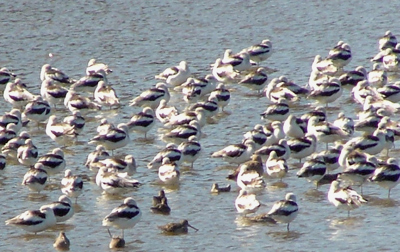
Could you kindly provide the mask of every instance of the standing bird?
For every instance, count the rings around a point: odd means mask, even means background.
[[[30,190],[38,192],[38,194],[45,188],[47,180],[47,172],[43,169],[43,165],[39,163],[36,163],[34,167],[29,169],[23,178],[22,185],[27,185]]]
[[[332,204],[338,208],[347,210],[348,212],[348,216],[350,215],[350,211],[359,207],[362,203],[366,203],[368,201],[365,199],[355,191],[349,187],[340,188],[340,181],[336,180],[334,180],[331,184],[328,194],[328,199]]]
[[[38,149],[33,143],[31,138],[25,140],[25,144],[18,147],[17,152],[17,158],[19,163],[23,165],[31,167],[34,166],[38,159]]]
[[[64,158],[64,151],[60,148],[56,148],[51,151],[52,152],[39,157],[37,163],[41,163],[43,165],[43,169],[47,172],[48,176],[52,176],[57,174],[64,170],[66,166],[66,162]]]
[[[89,144],[103,145],[107,150],[113,150],[124,147],[125,146],[130,142],[130,138],[127,125],[123,123],[121,123],[115,128],[109,128],[108,130],[100,132],[99,134],[92,138],[89,142]]]
[[[109,74],[113,72],[113,70],[108,67],[108,65],[97,61],[97,60],[93,58],[89,60],[86,70],[86,74],[89,75],[96,73],[97,73],[101,70],[102,70],[107,74]]]
[[[142,215],[141,211],[137,205],[136,201],[131,197],[127,197],[129,198],[125,198],[124,203],[117,207],[112,210],[111,213],[106,216],[103,220],[102,225],[109,227],[114,227],[118,229],[122,229],[122,238],[124,238],[124,230],[129,228],[133,228],[140,220]]]
[[[297,217],[299,208],[296,202],[296,196],[292,193],[287,193],[284,200],[277,201],[273,206],[272,209],[268,212],[268,216],[269,216],[276,221],[282,223],[287,223],[287,231],[290,232],[289,228],[290,222],[291,222]]]
[[[68,196],[68,197],[75,198],[75,203],[77,203],[77,198],[81,195],[83,187],[83,181],[81,177],[79,176],[73,175],[71,170],[67,169],[66,171],[65,169],[65,174],[61,181],[61,189],[62,193]]]
[[[67,123],[63,122],[64,123],[58,123],[57,120],[56,115],[51,115],[49,119],[48,120],[46,127],[46,134],[53,140],[59,144],[64,146],[74,140],[78,134],[75,129],[75,126],[72,126]]]
[[[181,156],[182,162],[190,163],[192,169],[194,163],[200,155],[202,151],[201,145],[196,136],[190,136],[186,142],[182,142],[178,147],[178,148],[181,152]]]
[[[127,123],[128,129],[137,133],[144,133],[144,136],[146,140],[147,138],[147,132],[154,126],[155,122],[155,117],[154,110],[150,107],[145,107],[140,113],[133,115],[129,122]]]

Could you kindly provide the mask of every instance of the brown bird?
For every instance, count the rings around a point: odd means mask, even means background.
[[[65,232],[61,231],[59,235],[56,239],[53,245],[53,247],[57,249],[58,250],[65,251],[69,250],[70,245],[70,241],[69,240],[66,236]]]
[[[189,224],[188,220],[182,220],[181,222],[177,223],[169,223],[165,225],[161,226],[158,226],[158,228],[162,230],[164,233],[169,234],[184,234],[188,233],[188,227],[190,227],[197,231],[199,230]]]
[[[152,207],[151,208],[152,212],[155,213],[168,215],[169,214],[171,210],[169,206],[168,207],[167,198],[165,197],[163,198],[161,198],[161,202],[156,205]]]

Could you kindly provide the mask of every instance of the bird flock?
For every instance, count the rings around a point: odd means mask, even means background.
[[[73,197],[77,205],[85,183],[93,181],[104,194],[121,195],[126,198],[102,220],[112,239],[109,247],[121,247],[125,245],[124,230],[133,228],[141,219],[142,213],[134,198],[127,195],[140,190],[142,183],[134,178],[137,166],[134,156],[118,154],[122,148],[133,144],[132,132],[147,142],[149,135],[158,134],[165,145],[147,165],[148,169],[157,169],[159,184],[168,188],[178,188],[182,177],[180,165],[195,169],[198,157],[215,158],[228,163],[233,171],[227,178],[236,181],[238,192],[236,200],[232,204],[241,216],[251,222],[285,223],[289,232],[289,225],[300,211],[294,192],[287,192],[285,198],[271,205],[270,211],[256,215],[263,204],[257,199],[265,194],[266,185],[271,184],[280,189],[290,187],[284,181],[286,176],[298,168],[297,177],[305,178],[317,188],[329,183],[327,199],[336,207],[350,212],[368,201],[362,190],[372,182],[390,191],[400,182],[400,170],[397,159],[390,154],[400,133],[399,123],[391,117],[400,109],[400,82],[391,82],[399,68],[400,47],[394,35],[388,30],[378,42],[380,51],[370,59],[374,65],[369,73],[363,65],[351,70],[345,69],[352,58],[350,44],[340,41],[324,57],[316,55],[312,64],[308,85],[300,86],[284,75],[269,80],[268,75],[278,71],[261,65],[272,55],[272,43],[268,38],[235,54],[229,49],[211,65],[211,70],[203,76],[192,74],[188,63],[184,61],[155,75],[156,84],[135,97],[127,104],[120,103],[117,86],[110,83],[113,71],[106,64],[90,59],[84,76],[76,80],[49,64],[43,65],[40,73],[41,87],[37,95],[14,73],[6,68],[0,68],[0,83],[5,101],[11,105],[11,110],[0,117],[0,143],[1,147],[0,168],[3,174],[9,164],[17,164],[29,168],[22,177],[22,186],[26,186],[38,200],[49,190],[61,190],[62,195],[53,203],[46,202],[37,210],[28,210],[7,220],[5,224],[19,227],[29,232],[37,233],[53,227],[58,223],[68,221],[74,214]],[[221,117],[229,117],[233,112],[228,111],[230,97],[239,86],[248,89],[252,97],[265,99],[267,107],[257,109],[261,121],[239,139],[210,154],[204,152],[200,139],[214,137],[204,134],[204,129],[218,123]],[[93,145],[94,151],[87,154],[86,163],[88,176],[76,175],[64,157],[64,152],[78,144],[81,133],[91,135],[88,145]],[[104,118],[95,122],[97,132],[85,132],[85,123],[100,111],[117,110],[127,105],[143,109],[125,122],[112,122]],[[43,155],[31,138],[33,130],[44,132],[58,147]],[[174,209],[169,206],[165,192],[161,190],[154,198],[151,213],[167,215]],[[339,112],[336,120],[329,122],[328,115],[336,111],[331,104],[339,99],[349,99],[358,106],[356,111]],[[199,231],[184,219],[177,223],[170,223],[159,227],[163,233],[187,233],[189,227]],[[68,248],[70,243],[63,230],[53,245]],[[231,191],[231,184],[224,187],[214,183],[210,193],[218,194]],[[310,104],[311,110],[293,113],[300,102]],[[172,103],[171,96],[186,103],[184,108]],[[112,236],[110,228],[122,229],[121,237]],[[64,177],[58,182],[57,175],[63,173]],[[359,193],[351,188],[360,186]],[[61,116],[61,112],[67,112],[69,116]],[[150,132],[157,125],[156,133]]]

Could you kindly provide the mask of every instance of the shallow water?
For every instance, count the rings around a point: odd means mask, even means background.
[[[123,104],[156,83],[152,76],[185,59],[193,72],[202,76],[209,73],[209,65],[222,56],[225,49],[230,47],[235,52],[269,37],[273,44],[274,53],[265,65],[278,71],[269,75],[270,79],[284,74],[299,84],[306,84],[315,54],[325,55],[340,39],[351,44],[353,58],[347,69],[362,65],[372,69],[369,60],[377,51],[377,40],[388,28],[398,35],[395,24],[399,17],[400,4],[393,1],[348,2],[326,1],[241,1],[219,2],[207,0],[196,3],[175,0],[160,3],[156,1],[81,1],[67,2],[55,1],[3,2],[0,17],[2,36],[0,66],[5,66],[17,73],[28,85],[33,93],[38,93],[40,66],[49,63],[76,78],[83,76],[88,59],[94,58],[107,63],[115,72],[108,78],[117,90]],[[138,166],[137,179],[143,183],[142,187],[120,197],[104,196],[93,182],[86,182],[83,196],[79,199],[75,216],[64,224],[35,236],[16,228],[3,226],[1,230],[0,251],[29,250],[50,250],[59,230],[66,229],[71,243],[71,250],[106,251],[110,240],[105,228],[101,228],[101,220],[128,195],[135,198],[143,212],[142,220],[133,229],[125,231],[126,251],[159,251],[163,250],[188,251],[236,249],[242,251],[258,251],[263,249],[293,251],[337,251],[341,250],[396,251],[398,227],[397,215],[400,195],[398,187],[391,192],[392,200],[386,200],[387,191],[372,185],[365,186],[364,192],[371,200],[370,204],[354,211],[349,219],[346,212],[337,210],[326,200],[327,186],[322,186],[318,191],[305,180],[296,178],[295,161],[290,160],[291,170],[284,180],[288,185],[287,189],[271,186],[275,181],[267,180],[268,187],[258,198],[263,204],[258,213],[269,211],[274,201],[284,198],[285,192],[294,191],[297,195],[300,213],[291,226],[291,232],[287,234],[285,225],[250,224],[237,214],[233,203],[238,193],[236,184],[224,179],[231,172],[223,161],[210,158],[210,153],[230,144],[239,142],[243,134],[260,121],[259,114],[265,110],[268,99],[249,95],[252,91],[232,85],[232,97],[227,109],[231,114],[219,115],[218,122],[204,127],[205,138],[200,140],[204,150],[192,171],[183,166],[180,189],[165,189],[172,211],[170,217],[150,213],[151,197],[161,189],[156,172],[148,170],[146,165],[166,143],[162,142],[156,127],[149,132],[150,140],[146,142],[141,135],[131,134],[133,142],[116,153],[134,155]],[[1,215],[0,223],[26,210],[39,208],[43,204],[57,200],[61,192],[57,190],[45,190],[45,198],[37,199],[20,184],[26,168],[19,165],[9,165],[0,183]],[[66,149],[67,166],[76,174],[95,176],[82,165],[86,157],[95,147],[85,144],[94,134],[99,118],[105,117],[114,122],[124,121],[140,109],[124,106],[117,110],[89,114],[87,125],[77,144]],[[190,230],[188,235],[176,236],[163,236],[157,226],[184,218],[200,230],[196,232]],[[44,133],[44,128],[28,127],[42,155],[56,146]],[[331,105],[335,108],[330,110],[330,119],[335,118],[338,110],[343,109],[350,114],[356,109],[349,100],[343,98]],[[232,183],[232,192],[213,196],[209,191],[213,182]],[[307,111],[314,105],[302,100],[300,107],[294,108],[295,114]],[[170,100],[182,109],[185,104],[176,92]],[[10,105],[0,99],[1,112],[10,110]],[[56,183],[62,178],[61,173],[51,183]],[[56,111],[63,116],[68,111]]]

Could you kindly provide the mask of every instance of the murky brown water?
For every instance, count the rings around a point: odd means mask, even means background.
[[[128,3],[124,1],[18,1],[3,1],[0,17],[1,29],[0,65],[11,69],[27,82],[32,92],[39,93],[39,71],[43,63],[50,63],[76,78],[83,75],[88,59],[96,58],[109,64],[115,72],[108,78],[115,86],[124,104],[144,90],[156,83],[153,76],[165,68],[186,59],[192,71],[201,75],[208,73],[210,64],[229,47],[235,52],[266,38],[271,39],[275,52],[266,64],[278,71],[270,75],[270,79],[284,74],[299,84],[307,83],[312,60],[316,54],[324,55],[341,39],[351,44],[353,59],[347,69],[362,65],[372,69],[368,58],[377,53],[377,38],[390,28],[397,36],[400,4],[393,1],[366,2],[326,1],[216,1],[195,1],[136,1]],[[263,112],[268,99],[249,96],[250,90],[232,87],[232,99],[227,109],[232,114],[220,116],[218,123],[204,127],[205,138],[201,140],[204,151],[192,171],[184,167],[179,190],[166,190],[172,211],[170,217],[150,213],[151,197],[161,189],[156,172],[147,170],[146,165],[165,144],[155,128],[150,131],[150,141],[144,141],[141,136],[132,134],[132,144],[116,152],[135,156],[138,166],[137,179],[143,183],[142,187],[123,196],[134,196],[143,212],[142,220],[131,230],[126,230],[127,251],[199,251],[220,251],[230,249],[242,251],[276,250],[295,251],[336,251],[340,250],[397,251],[399,188],[392,190],[392,200],[385,200],[386,191],[373,185],[366,186],[364,191],[372,203],[354,211],[351,218],[347,218],[347,213],[336,210],[326,199],[327,187],[323,186],[319,191],[313,190],[313,186],[295,176],[295,171],[290,171],[285,181],[288,188],[275,188],[269,180],[265,192],[257,198],[265,204],[258,212],[268,211],[274,201],[279,200],[289,191],[297,193],[300,213],[291,226],[292,232],[287,233],[284,225],[273,226],[248,224],[236,212],[234,201],[237,195],[235,183],[230,182],[234,192],[212,196],[209,191],[213,182],[228,183],[224,177],[230,173],[221,160],[210,159],[209,154],[229,144],[239,142],[245,132],[260,122],[259,113]],[[57,190],[47,190],[43,199],[32,199],[27,189],[20,185],[25,168],[19,165],[9,165],[0,185],[1,228],[0,251],[49,251],[59,230],[66,228],[72,251],[104,251],[108,249],[109,237],[101,222],[105,215],[122,201],[123,197],[105,197],[93,182],[86,182],[84,193],[78,203],[75,216],[65,224],[34,236],[16,228],[4,226],[4,221],[28,209],[37,209],[40,205],[56,200],[61,192]],[[140,109],[124,106],[118,110],[90,114],[86,128],[77,145],[68,148],[66,154],[68,168],[79,174],[95,175],[82,166],[87,154],[95,148],[85,143],[95,134],[98,118],[106,117],[115,122],[125,121]],[[181,236],[163,236],[156,226],[185,218],[200,231]],[[43,154],[57,146],[44,133],[44,129],[27,128],[34,136],[34,142]],[[336,108],[344,107],[349,114],[354,110],[347,98],[332,104]],[[171,100],[181,108],[185,105],[175,93]],[[307,101],[302,101],[302,106],[294,110],[297,114],[309,108]],[[0,99],[1,113],[10,109],[10,105]],[[331,110],[330,119],[335,117],[336,110]],[[52,181],[61,179],[61,174]],[[67,112],[56,111],[62,115]]]

